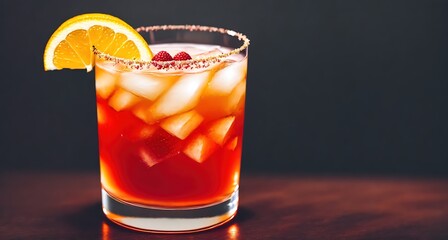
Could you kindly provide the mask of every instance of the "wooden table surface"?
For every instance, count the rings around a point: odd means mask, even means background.
[[[366,239],[448,239],[448,179],[372,177],[357,177],[281,176],[243,175],[241,181],[240,208],[236,218],[219,228],[199,233],[176,235],[153,234],[136,232],[122,228],[108,221],[101,213],[99,177],[97,173],[31,172],[1,173],[0,180],[0,239],[6,240],[19,239],[100,239],[105,240],[114,239],[206,239],[210,240],[229,239]]]

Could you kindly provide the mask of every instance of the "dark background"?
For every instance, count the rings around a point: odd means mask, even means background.
[[[336,1],[332,0],[270,1],[125,1],[116,2],[104,1],[7,1],[1,0],[1,44],[2,62],[0,94],[0,122],[1,126],[0,151],[2,170],[25,169],[45,170],[52,169],[97,170],[98,164],[94,84],[94,74],[83,71],[65,71],[43,72],[42,57],[45,45],[54,30],[65,20],[75,15],[90,12],[108,13],[121,18],[133,26],[164,24],[201,24],[228,28],[245,33],[251,40],[249,63],[243,171],[282,172],[318,174],[383,174],[448,176],[448,1],[371,0]]]

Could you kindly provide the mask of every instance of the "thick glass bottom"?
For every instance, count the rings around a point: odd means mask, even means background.
[[[146,206],[139,206],[130,204],[119,200],[111,196],[102,188],[102,199],[103,211],[108,218],[119,225],[135,230],[148,232],[167,233],[182,233],[202,231],[219,226],[232,219],[236,213],[238,206],[238,187],[230,196],[223,201],[205,206],[192,208],[154,208]]]

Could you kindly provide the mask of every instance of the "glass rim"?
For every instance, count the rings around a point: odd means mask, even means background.
[[[154,69],[161,70],[190,70],[206,68],[212,64],[219,62],[232,55],[239,54],[248,48],[250,41],[244,34],[228,29],[201,25],[155,25],[153,26],[144,26],[136,28],[136,32],[166,31],[183,30],[192,32],[197,31],[202,32],[219,33],[237,38],[242,43],[238,48],[233,48],[228,52],[201,58],[201,57],[188,60],[155,61],[149,60],[151,61],[130,59],[112,56],[99,50],[93,46],[93,53],[97,58],[123,65],[131,69],[136,70]]]

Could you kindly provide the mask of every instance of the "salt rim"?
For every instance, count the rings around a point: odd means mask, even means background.
[[[135,30],[138,32],[145,32],[165,30],[177,30],[200,31],[216,32],[219,33],[226,34],[233,37],[237,37],[239,41],[244,41],[241,46],[230,51],[229,52],[203,58],[198,58],[189,60],[175,61],[148,61],[127,59],[113,56],[101,52],[93,46],[93,52],[98,58],[113,62],[116,64],[122,64],[130,69],[139,70],[143,70],[153,68],[167,70],[176,69],[174,70],[196,69],[207,68],[211,64],[219,62],[223,59],[231,55],[238,54],[247,48],[251,41],[243,34],[227,29],[207,26],[195,25],[162,25],[158,26],[139,27]]]

